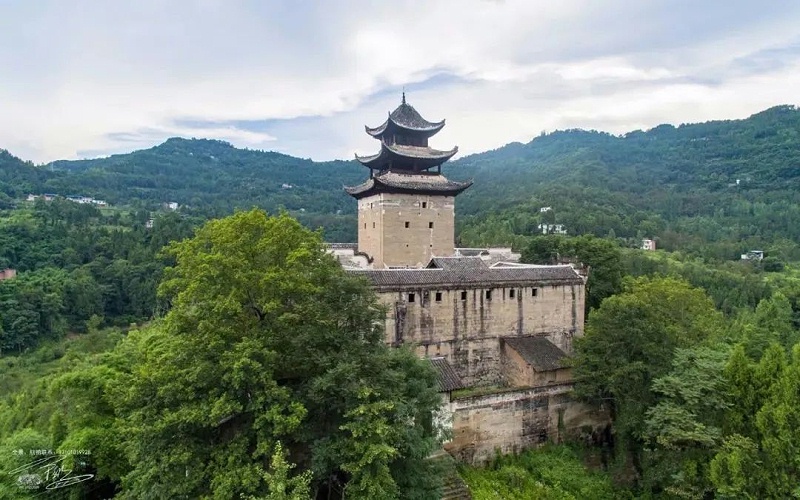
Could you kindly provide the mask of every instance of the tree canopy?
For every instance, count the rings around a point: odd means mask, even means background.
[[[204,224],[192,238],[171,244],[166,251],[175,264],[167,269],[159,292],[170,308],[164,317],[145,330],[131,332],[115,349],[65,374],[43,381],[44,392],[15,402],[11,414],[26,413],[38,405],[47,409],[34,422],[12,419],[9,431],[41,421],[40,431],[53,447],[91,447],[90,467],[97,478],[118,485],[120,498],[237,498],[241,495],[276,498],[275,478],[286,484],[283,493],[303,491],[307,483],[313,495],[354,498],[436,498],[441,486],[435,463],[427,458],[439,444],[433,416],[439,404],[432,367],[406,350],[386,347],[379,320],[383,314],[366,282],[347,274],[325,250],[320,235],[304,228],[287,214],[272,217],[256,209]],[[305,480],[289,474],[292,464],[311,473]]]

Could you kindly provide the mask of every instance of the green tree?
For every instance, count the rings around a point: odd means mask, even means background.
[[[561,259],[569,260],[589,267],[589,277],[587,283],[586,314],[592,309],[597,308],[604,299],[622,290],[622,279],[623,275],[621,251],[615,242],[591,236],[585,236],[566,238],[558,235],[534,236],[521,253],[521,261],[526,263],[543,264],[556,264]]]
[[[271,459],[269,471],[263,471],[262,474],[267,485],[269,491],[266,496],[257,497],[253,496],[243,497],[247,500],[306,500],[310,499],[310,487],[311,475],[310,471],[306,471],[299,475],[291,477],[290,472],[296,466],[287,462],[286,453],[280,442],[277,442]]]
[[[714,348],[700,347],[676,350],[672,363],[672,370],[666,375],[655,380],[651,389],[662,398],[656,405],[647,410],[645,437],[655,445],[652,452],[648,454],[648,469],[653,470],[647,478],[651,483],[647,489],[665,489],[678,497],[699,498],[711,493],[714,489],[708,478],[708,466],[722,440],[724,416],[733,405],[724,371],[729,353],[725,344]]]
[[[553,264],[557,263],[560,253],[564,245],[564,238],[557,235],[549,235],[545,236],[536,236],[532,238],[526,247],[522,249],[520,260],[525,263],[542,264]]]
[[[715,456],[710,465],[710,478],[716,489],[717,496],[724,499],[738,499],[757,500],[768,498],[764,478],[761,472],[763,464],[760,459],[758,447],[751,439],[738,434],[734,434],[726,438],[719,453]]]
[[[800,495],[800,346],[796,346],[793,351],[792,361],[782,372],[773,389],[773,394],[756,416],[756,426],[761,437],[760,446],[763,453],[763,475],[767,496],[771,498],[785,498]]]
[[[569,254],[574,255],[579,262],[589,267],[589,277],[587,281],[587,286],[586,308],[587,312],[600,306],[603,300],[622,290],[622,281],[623,275],[620,249],[615,242],[590,236],[584,236],[566,240]]]
[[[676,348],[692,348],[718,334],[721,326],[721,316],[703,291],[691,287],[687,282],[672,278],[639,279],[627,281],[624,292],[607,298],[598,309],[590,313],[584,337],[576,340],[575,370],[577,395],[587,400],[610,407],[617,435],[637,471],[642,474],[641,453],[648,410],[656,405],[661,398],[653,389],[653,381],[669,373]]]
[[[387,348],[379,323],[384,314],[366,283],[346,273],[325,250],[319,234],[310,232],[289,216],[268,217],[263,211],[254,210],[205,224],[192,239],[172,244],[168,251],[177,265],[168,269],[160,293],[172,306],[163,321],[149,331],[129,338],[133,370],[119,381],[117,409],[129,438],[126,447],[132,468],[122,480],[126,498],[161,497],[232,498],[242,495],[266,495],[270,491],[261,472],[280,440],[301,469],[313,471],[315,491],[352,490],[353,497],[390,498],[435,498],[439,488],[433,465],[426,458],[437,447],[431,414],[439,406],[432,369],[406,351]]]

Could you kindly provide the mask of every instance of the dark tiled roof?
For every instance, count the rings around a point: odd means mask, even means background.
[[[374,169],[380,169],[391,160],[405,160],[406,162],[417,160],[422,162],[425,168],[433,167],[446,161],[458,152],[457,146],[450,150],[439,150],[424,146],[399,145],[395,144],[390,145],[382,142],[380,152],[373,155],[363,156],[355,155],[356,160],[368,167]]]
[[[459,248],[458,251],[461,255],[466,257],[471,256],[488,255],[489,253],[487,249],[477,248]]]
[[[426,120],[418,113],[414,107],[404,102],[403,101],[390,115],[390,119],[397,124],[410,129],[425,130],[440,128],[444,123],[444,119],[440,122],[430,122]]]
[[[480,257],[475,256],[473,257],[433,257],[427,267],[428,268],[441,269],[445,270],[466,272],[467,271],[475,271],[482,272],[487,266]]]
[[[477,257],[455,257],[446,259],[432,259],[431,264],[445,266],[421,269],[394,269],[349,271],[368,279],[374,287],[381,289],[406,289],[416,287],[424,288],[445,287],[479,287],[540,284],[583,284],[583,281],[570,266],[529,266],[509,268],[490,268]]]
[[[413,106],[404,102],[389,114],[389,118],[382,125],[373,128],[369,127],[365,127],[367,133],[375,137],[380,136],[391,124],[408,130],[423,132],[434,133],[443,128],[445,121],[435,122],[430,122],[424,119],[416,110]]]
[[[437,374],[437,380],[439,388],[439,392],[449,392],[455,390],[464,388],[464,385],[461,380],[447,360],[441,356],[437,358],[429,358],[429,361],[436,370]]]
[[[327,247],[331,249],[350,249],[357,250],[357,246],[358,247],[357,243],[326,243]]]
[[[393,144],[383,144],[384,147],[390,152],[396,155],[408,158],[421,159],[446,160],[454,155],[459,151],[457,146],[449,150],[439,150],[427,147]]]
[[[565,366],[563,361],[567,354],[547,339],[542,337],[508,337],[503,339],[506,345],[513,349],[529,364],[538,372],[556,370]]]
[[[403,192],[448,194],[454,196],[471,186],[473,181],[459,182],[451,181],[439,174],[401,174],[393,172],[388,172],[369,179],[360,185],[352,187],[345,187],[345,191],[349,194],[356,197],[365,196],[380,192]]]

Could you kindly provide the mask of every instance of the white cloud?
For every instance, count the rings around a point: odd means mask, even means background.
[[[495,147],[514,140],[527,140],[544,129],[588,127],[620,132],[661,123],[740,117],[775,104],[792,102],[800,71],[789,54],[768,51],[797,43],[798,8],[730,2],[636,2],[623,0],[599,4],[590,0],[479,2],[462,1],[334,2],[305,3],[267,2],[240,4],[210,0],[163,2],[150,0],[129,4],[85,0],[72,5],[56,2],[31,4],[21,0],[5,5],[0,29],[0,146],[34,162],[77,157],[81,151],[109,153],[150,146],[172,135],[219,138],[244,147],[269,148],[314,159],[350,158],[353,151],[368,152],[376,146],[361,130],[363,123],[378,124],[400,97],[384,91],[408,85],[410,102],[431,119],[447,118],[449,124],[434,142],[442,147],[457,143],[464,154]],[[754,69],[734,66],[754,53],[763,53]],[[279,119],[263,130],[239,122]]]

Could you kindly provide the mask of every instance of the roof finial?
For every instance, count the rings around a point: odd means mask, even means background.
[[[405,89],[403,86],[402,95],[402,104],[405,105],[406,103],[405,93]]]

